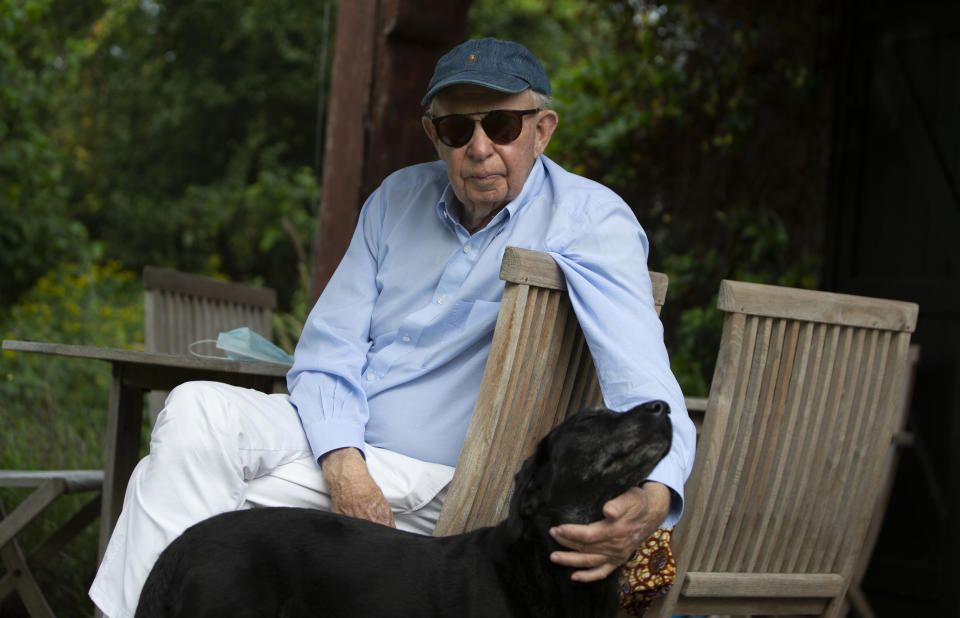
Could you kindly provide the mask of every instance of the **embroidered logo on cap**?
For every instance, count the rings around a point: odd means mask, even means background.
[[[468,56],[467,60],[467,64],[471,64],[475,63],[478,59],[478,58],[477,54],[473,53],[472,53]]]

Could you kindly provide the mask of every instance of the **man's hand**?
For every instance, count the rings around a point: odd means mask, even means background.
[[[551,528],[550,534],[560,545],[575,551],[554,551],[549,558],[555,563],[580,569],[573,573],[571,579],[580,582],[598,581],[604,578],[632,557],[637,548],[660,526],[669,511],[671,497],[669,488],[660,483],[648,482],[639,487],[631,488],[625,493],[607,502],[603,508],[604,519],[586,525],[566,524]]]
[[[381,490],[370,475],[363,457],[358,449],[349,447],[330,451],[321,458],[322,472],[329,487],[332,503],[331,508],[332,512],[360,518],[393,527],[395,526],[392,512]]]

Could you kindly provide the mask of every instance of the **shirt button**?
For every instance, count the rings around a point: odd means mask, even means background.
[[[366,377],[368,381],[372,381],[376,379],[376,374],[371,371],[366,374]]]
[[[466,245],[463,247],[463,251],[465,254],[469,254],[471,251],[471,249],[470,245]]]
[[[404,342],[409,342],[411,339],[412,338],[408,335],[404,335],[402,338]]]
[[[437,299],[437,304],[444,304],[445,300],[445,297],[443,296],[439,296]]]

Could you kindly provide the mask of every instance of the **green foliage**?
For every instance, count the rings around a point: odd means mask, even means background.
[[[110,365],[103,363],[34,354],[3,352],[0,368],[0,469],[98,469],[103,467],[103,440],[110,387]],[[102,265],[92,260],[62,266],[39,280],[6,315],[0,324],[3,339],[36,339],[69,343],[127,347],[142,340],[143,322],[142,290],[138,274],[124,270],[114,261]],[[92,606],[85,596],[96,563],[97,529],[94,524],[39,572],[41,586],[59,616],[92,615]],[[29,552],[91,496],[67,496],[56,501],[39,520],[33,523],[20,538]],[[25,491],[3,490],[0,495],[9,510],[25,497]]]
[[[308,247],[313,239],[312,221],[319,190],[316,178],[318,161],[317,114],[323,65],[325,2],[305,4],[291,0],[213,1],[93,0],[0,0],[0,229],[0,307],[11,304],[39,276],[63,260],[77,259],[77,248],[89,241],[102,243],[104,253],[134,271],[151,264],[269,285],[278,290],[282,307],[287,307],[298,284],[295,273],[298,256],[282,219],[291,220],[298,244]]]
[[[313,206],[319,193],[313,171],[320,49],[322,42],[322,3],[307,5],[291,0],[216,1],[113,2],[82,42],[89,55],[83,65],[71,125],[80,128],[76,138],[83,146],[84,158],[74,167],[83,180],[78,184],[81,219],[95,237],[103,240],[112,255],[135,270],[148,263],[208,274],[222,273],[237,281],[262,281],[277,289],[285,305],[295,286],[296,255],[279,223],[284,216],[295,222],[300,244],[311,243]]]
[[[63,183],[63,151],[44,129],[62,100],[69,72],[58,53],[63,49],[57,37],[71,28],[70,20],[62,20],[57,28],[50,27],[53,0],[0,0],[0,257],[0,305],[12,302],[32,284],[33,280],[64,259],[73,257],[85,238],[83,227],[70,220],[68,210],[68,192]]]
[[[651,240],[650,268],[666,271],[672,280],[663,315],[674,370],[687,392],[705,395],[719,339],[720,318],[715,309],[715,293],[723,277],[808,287],[817,285],[822,245],[822,223],[826,189],[831,63],[827,42],[833,32],[835,8],[821,0],[788,4],[723,0],[612,0],[602,3],[541,0],[476,0],[471,11],[472,34],[520,40],[540,57],[550,75],[560,122],[547,154],[571,170],[609,185],[629,202]]]
[[[310,275],[306,261],[300,261],[297,265],[298,287],[294,290],[291,301],[291,309],[287,312],[276,312],[272,314],[272,337],[274,342],[288,353],[293,354],[310,310]]]

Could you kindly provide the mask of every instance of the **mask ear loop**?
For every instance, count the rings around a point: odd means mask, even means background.
[[[211,339],[200,339],[189,344],[188,349],[192,356],[199,358],[218,360],[230,360],[228,356],[223,356],[199,353],[194,349],[197,345],[207,343],[216,345],[217,340]]]

